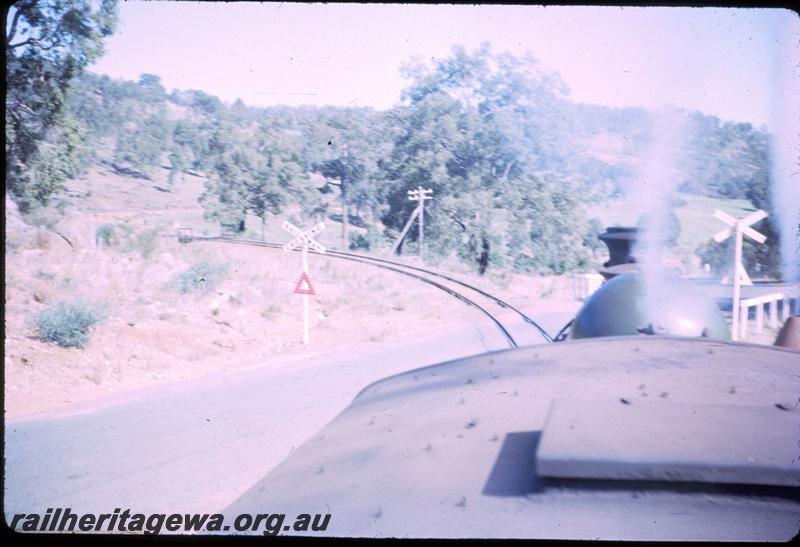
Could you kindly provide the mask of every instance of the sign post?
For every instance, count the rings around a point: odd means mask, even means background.
[[[417,189],[408,191],[408,199],[414,201],[420,202],[417,208],[419,217],[419,255],[422,260],[423,259],[424,243],[424,204],[425,200],[432,199],[432,189],[425,189],[419,185]],[[414,215],[412,214],[412,220]]]
[[[285,220],[282,227],[296,237],[283,245],[283,249],[288,252],[296,249],[301,246],[302,250],[302,273],[294,289],[294,293],[303,295],[304,324],[303,337],[304,346],[309,344],[309,295],[316,294],[310,280],[308,273],[308,249],[310,248],[319,253],[324,254],[326,248],[313,239],[313,236],[325,229],[325,224],[321,222],[308,230],[304,231]]]
[[[717,209],[713,213],[715,217],[729,226],[713,236],[714,242],[721,243],[733,234],[735,238],[733,279],[732,326],[732,338],[735,342],[739,338],[740,306],[740,298],[742,278],[747,275],[742,262],[742,255],[743,235],[747,236],[759,243],[766,241],[766,236],[749,227],[769,216],[764,210],[759,210],[741,219],[736,219]]]

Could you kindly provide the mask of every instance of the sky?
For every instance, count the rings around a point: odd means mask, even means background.
[[[114,77],[135,80],[143,73],[159,74],[166,89],[201,89],[230,103],[240,97],[247,105],[296,104],[371,106],[381,110],[396,104],[408,82],[400,76],[400,66],[414,56],[424,59],[447,57],[453,44],[459,44],[471,51],[487,40],[495,52],[507,51],[519,55],[531,52],[545,70],[557,71],[568,86],[573,101],[618,107],[633,106],[656,108],[671,105],[757,126],[770,123],[770,98],[775,95],[775,72],[791,61],[785,56],[787,41],[800,50],[800,17],[783,9],[455,5],[258,3],[122,1],[118,32],[106,41],[106,53],[89,70]]]

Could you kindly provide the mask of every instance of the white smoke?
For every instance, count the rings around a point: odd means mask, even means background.
[[[776,18],[777,35],[772,72],[774,84],[770,108],[770,125],[771,187],[774,215],[773,224],[779,232],[781,258],[784,281],[793,285],[792,296],[796,298],[795,313],[800,312],[800,250],[800,18],[788,10],[781,10]]]
[[[650,114],[651,139],[646,152],[644,162],[628,192],[634,206],[644,211],[634,252],[640,265],[644,283],[646,316],[653,318],[660,316],[658,310],[663,309],[670,297],[666,292],[665,273],[663,258],[669,239],[669,217],[680,180],[679,162],[688,124],[688,113],[673,109],[664,109]]]

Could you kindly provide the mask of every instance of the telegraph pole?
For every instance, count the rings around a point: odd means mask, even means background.
[[[418,186],[417,189],[408,191],[409,200],[420,202],[417,208],[419,211],[419,257],[424,260],[424,202],[429,199],[432,199],[432,189],[425,189],[421,186]]]

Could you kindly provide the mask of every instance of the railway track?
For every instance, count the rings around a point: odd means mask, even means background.
[[[553,342],[552,337],[536,322],[514,306],[479,288],[445,274],[424,268],[400,263],[385,259],[357,254],[338,251],[326,251],[324,255],[344,260],[366,264],[386,270],[408,276],[433,286],[447,293],[479,311],[490,320],[501,333],[511,349],[519,346],[507,327],[499,320],[497,316],[475,300],[476,295],[504,309],[508,309],[516,314],[529,326],[534,329],[548,342]],[[250,240],[238,239],[222,236],[199,236],[185,235],[180,238],[181,242],[204,241],[278,249],[283,249],[282,244]],[[474,293],[469,296],[463,293],[463,288]],[[308,251],[313,254],[320,254],[313,251]],[[455,284],[458,288],[451,286]]]

